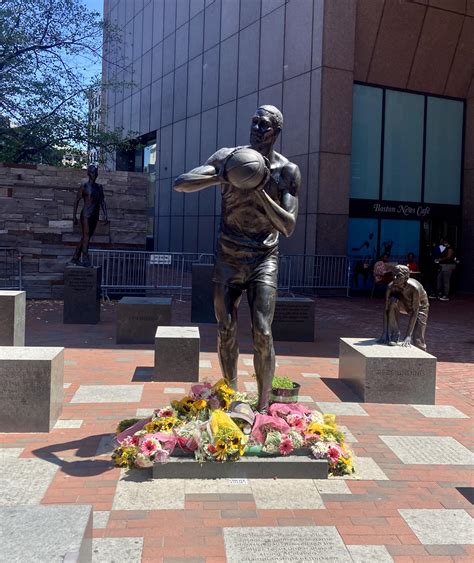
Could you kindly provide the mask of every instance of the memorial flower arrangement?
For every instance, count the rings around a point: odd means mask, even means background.
[[[331,475],[345,475],[353,472],[352,454],[345,444],[344,435],[337,427],[334,415],[312,410],[299,403],[275,403],[270,406],[268,414],[255,413],[256,398],[233,390],[222,379],[215,384],[205,382],[193,385],[189,394],[181,399],[172,401],[170,405],[156,410],[150,418],[143,420],[129,419],[119,423],[116,440],[118,444],[113,453],[114,462],[120,467],[150,467],[154,464],[167,462],[170,455],[193,455],[197,461],[236,462],[242,455],[275,456],[288,456],[296,451],[310,455],[317,459],[327,459]]]

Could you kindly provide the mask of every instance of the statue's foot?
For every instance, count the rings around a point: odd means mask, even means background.
[[[84,259],[83,260],[81,264],[84,267],[91,267],[91,263],[90,259],[86,258]]]
[[[389,341],[388,344],[390,346],[398,346],[398,342],[396,341]]]
[[[73,257],[70,261],[70,264],[76,265],[80,265],[80,262],[78,258]]]

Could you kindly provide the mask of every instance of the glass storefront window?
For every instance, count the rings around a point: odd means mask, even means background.
[[[350,197],[357,198],[378,199],[379,195],[380,173],[381,144],[382,111],[383,91],[379,88],[369,87],[355,84],[353,90],[353,115],[352,138],[351,177]]]
[[[461,167],[462,157],[463,107],[463,102],[432,97],[428,97],[427,104],[427,117],[425,175],[425,182],[424,201],[432,203],[460,204]]]
[[[400,220],[382,220],[380,232],[380,254],[386,253],[390,255],[391,261],[403,263],[408,253],[411,252],[418,258],[420,243],[420,225],[419,221]]]
[[[421,202],[423,146],[424,96],[398,91],[386,90],[383,168],[383,182],[382,199],[387,200]]]

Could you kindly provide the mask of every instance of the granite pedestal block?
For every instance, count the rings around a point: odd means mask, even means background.
[[[26,292],[22,291],[16,291],[0,290],[0,346],[24,346],[25,338],[25,321],[26,299]]]
[[[276,478],[283,479],[328,479],[328,465],[327,460],[318,460],[307,457],[289,455],[291,456],[271,457],[267,458],[254,456],[244,457],[235,462],[210,462],[199,463],[192,457],[175,457],[171,456],[166,464],[154,464],[153,469],[153,478],[207,479],[233,478],[270,479]]]
[[[92,561],[92,542],[93,516],[92,507],[88,505],[51,505],[47,506],[21,506],[0,508],[0,518],[3,534],[1,550],[4,561],[21,563],[26,562],[47,562],[84,563]]]
[[[309,342],[314,342],[315,306],[314,300],[309,298],[292,297],[276,298],[275,312],[272,327],[273,340],[278,341]]]
[[[159,326],[156,331],[155,340],[155,368],[154,381],[181,382],[197,382],[199,379],[199,368],[200,336],[198,327]]]
[[[172,298],[141,297],[130,296],[124,297],[119,301],[117,308],[116,331],[116,340],[118,344],[154,344],[156,330],[158,326],[169,326],[171,323],[171,314]]]
[[[100,320],[100,304],[102,267],[85,267],[69,265],[65,268],[64,279],[64,303],[63,322],[66,324],[97,324]]]
[[[213,295],[214,284],[212,280],[214,269],[214,265],[200,264],[192,264],[192,286],[191,319],[191,323],[216,323]]]
[[[415,347],[392,346],[377,344],[375,339],[359,338],[340,338],[339,367],[339,378],[349,385],[361,398],[364,402],[381,403],[416,404],[435,405],[436,369],[437,358]]]
[[[58,419],[62,411],[63,391],[64,348],[28,347],[0,347],[0,432],[49,432]]]

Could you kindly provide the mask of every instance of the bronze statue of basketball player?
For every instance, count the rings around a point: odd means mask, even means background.
[[[425,334],[429,310],[429,303],[427,294],[423,287],[417,280],[410,278],[410,271],[407,266],[399,265],[394,267],[393,281],[387,287],[384,316],[383,333],[378,342],[394,346],[398,345],[400,336],[399,319],[399,313],[410,315],[406,337],[401,343],[402,346],[409,346],[413,345],[426,352]]]
[[[298,193],[301,182],[301,176],[298,166],[290,162],[273,148],[283,125],[283,117],[280,111],[273,106],[264,105],[258,108],[252,119],[250,134],[250,147],[266,158],[269,166],[265,171],[265,178],[256,189],[241,189],[230,184],[226,178],[225,165],[228,158],[235,152],[236,148],[222,148],[212,155],[204,165],[183,174],[175,180],[174,189],[183,192],[194,192],[220,183],[222,195],[221,225],[218,239],[216,264],[214,271],[214,301],[215,313],[218,324],[218,354],[224,378],[229,385],[236,389],[237,379],[238,344],[237,339],[237,311],[243,291],[247,290],[247,299],[250,307],[254,353],[254,363],[259,393],[258,410],[262,413],[267,411],[275,365],[275,357],[271,329],[277,292],[278,262],[278,240],[280,232],[288,237],[294,232],[298,209]]]
[[[78,206],[81,199],[83,200],[83,207],[80,215],[80,219],[82,230],[82,237],[70,263],[87,267],[91,265],[89,254],[89,242],[95,231],[99,219],[100,209],[102,209],[105,223],[109,223],[103,189],[102,185],[96,183],[98,172],[98,168],[94,165],[90,165],[87,170],[89,181],[82,183],[77,193],[76,199],[74,204],[73,219],[74,224],[78,225],[77,212]]]

